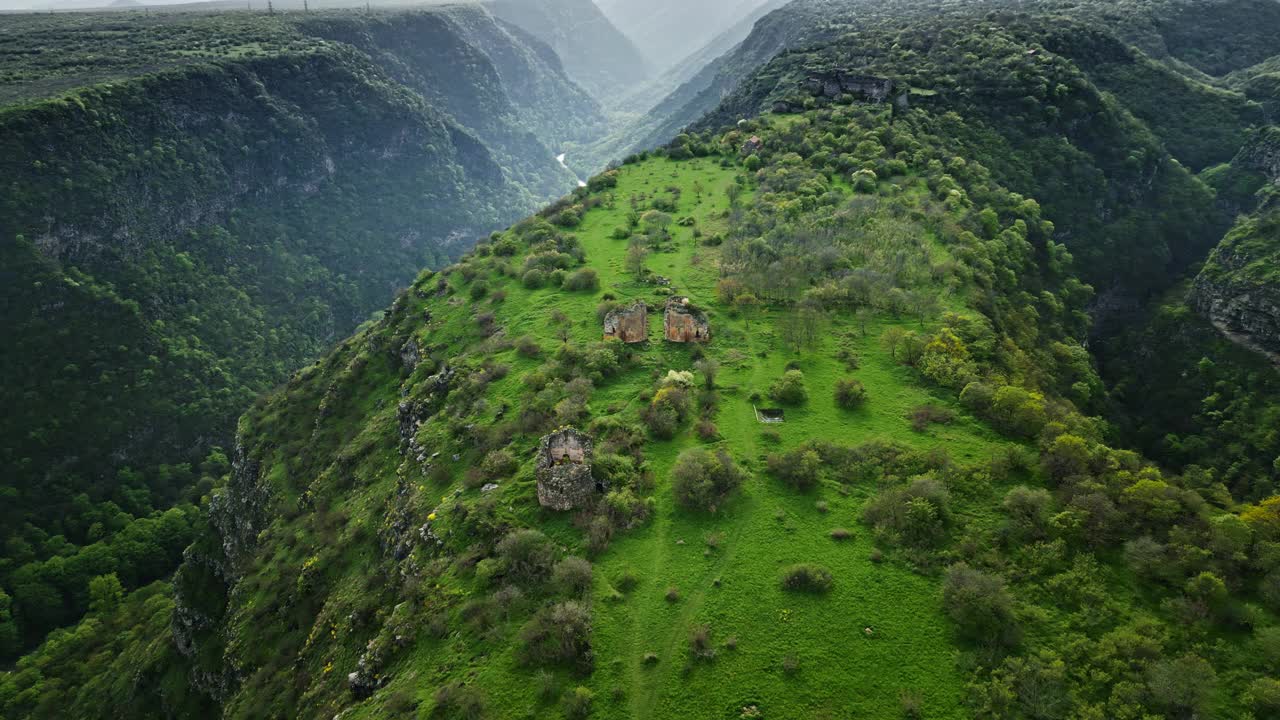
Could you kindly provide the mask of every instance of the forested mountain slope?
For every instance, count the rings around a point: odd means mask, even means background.
[[[230,476],[217,490],[177,578],[126,597],[99,587],[93,616],[24,659],[0,681],[0,708],[14,717],[617,717],[730,717],[1266,718],[1280,711],[1280,572],[1274,559],[1280,516],[1270,492],[1280,467],[1251,466],[1252,485],[1219,480],[1227,454],[1186,445],[1187,461],[1170,471],[1113,442],[1106,393],[1085,346],[1094,291],[1080,276],[1139,283],[1131,263],[1169,272],[1206,247],[1197,226],[1216,207],[1212,191],[1168,155],[1160,138],[1048,42],[1059,30],[1025,18],[906,19],[778,58],[742,85],[716,116],[657,152],[634,158],[437,272],[424,271],[383,315],[242,417]],[[1221,380],[1208,362],[1196,389]]]
[[[129,589],[169,573],[191,533],[144,538],[140,548],[118,541],[132,521],[199,497],[222,472],[236,418],[253,399],[369,318],[421,267],[442,265],[484,234],[572,187],[575,179],[554,161],[557,143],[588,136],[603,121],[596,103],[568,79],[548,47],[475,7],[388,15],[109,17],[22,17],[4,27],[27,29],[4,43],[4,86],[12,104],[0,110],[0,244],[5,282],[0,286],[4,419],[0,421],[0,459],[6,466],[0,505],[0,584],[13,598],[19,638],[0,638],[0,654],[6,657],[89,608],[88,579],[116,571]],[[448,53],[413,52],[416,48],[444,46]],[[58,90],[103,81],[56,97]]]
[[[1206,113],[1209,108],[1236,114],[1255,112],[1241,107],[1239,101],[1207,87],[1208,73],[1221,76],[1248,68],[1280,52],[1280,4],[1270,0],[1158,0],[1154,2],[1044,1],[1029,3],[1006,0],[976,3],[964,0],[943,5],[915,0],[796,0],[761,19],[741,45],[714,61],[611,141],[627,149],[638,149],[658,144],[711,111],[746,78],[782,51],[824,43],[854,28],[869,28],[911,17],[954,17],[961,21],[982,13],[997,13],[1000,22],[1019,17],[1041,18],[1049,28],[1058,23],[1103,30],[1113,48],[1093,58],[1079,56],[1095,44],[1082,37],[1066,36],[1084,42],[1078,46],[1067,42],[1053,48],[1076,59],[1097,84],[1116,93],[1120,103],[1135,102],[1129,109],[1144,120],[1157,121],[1167,114],[1183,121],[1181,141],[1195,151],[1183,160],[1198,169],[1211,159],[1219,163],[1230,159],[1235,149],[1219,149],[1211,158],[1202,146],[1215,138],[1198,138],[1187,130],[1188,110],[1169,96],[1192,96],[1204,128],[1219,134],[1232,125]],[[1158,68],[1143,55],[1162,63]],[[1135,46],[1127,49],[1118,40]]]
[[[987,21],[926,18],[903,28],[891,19],[874,28],[852,32],[810,51],[790,51],[759,70],[695,127],[710,128],[772,108],[809,108],[863,92],[855,87],[858,76],[883,77],[896,84],[881,99],[892,108],[919,105],[937,111],[939,133],[951,137],[966,158],[983,163],[1002,182],[1043,200],[1046,217],[1058,224],[1059,237],[1076,256],[1085,279],[1104,289],[1140,295],[1167,285],[1178,272],[1206,254],[1218,237],[1217,227],[1225,223],[1214,211],[1211,192],[1169,156],[1157,137],[1111,95],[1101,92],[1072,58],[1049,51],[1051,43],[1081,52],[1096,35],[1091,29],[1065,27],[1055,20],[1019,19],[978,32]]]
[[[64,516],[6,546],[35,561],[0,583],[0,640],[13,648],[90,610],[0,676],[2,717],[470,717],[1268,718],[1280,714],[1280,433],[1280,372],[1190,312],[1187,290],[1254,334],[1275,246],[1270,95],[1277,4],[1259,1],[948,3],[802,0],[760,19],[750,37],[646,126],[691,127],[456,258],[426,258],[399,225],[479,228],[501,219],[500,197],[536,201],[511,120],[519,115],[559,142],[595,112],[589,97],[569,87],[569,122],[533,94],[479,97],[438,87],[439,78],[559,85],[546,46],[472,8],[430,16],[432,31],[467,38],[440,56],[398,34],[402,23],[344,16],[290,21],[285,34],[199,51],[237,56],[107,88],[22,110],[81,119],[84,160],[14,165],[42,206],[105,222],[55,234],[30,215],[2,266],[23,276],[4,307],[24,339],[3,370],[59,389],[69,402],[42,405],[39,394],[4,399],[42,413],[10,428],[33,459],[90,415],[123,440],[16,467],[58,470]],[[200,387],[228,387],[261,336],[305,355],[311,327],[341,332],[332,307],[295,300],[346,292],[351,324],[369,315],[362,278],[392,286],[393,266],[440,261],[332,353],[299,371],[241,418],[234,447],[182,464],[158,449],[153,472],[121,471],[112,504],[73,496],[90,475],[75,469],[148,437],[133,418],[156,417],[202,452]],[[223,96],[147,107],[161,141],[113,131],[157,83],[194,79]],[[191,187],[235,193],[242,211],[184,243],[154,242],[222,210]],[[143,516],[163,493],[206,504]],[[105,201],[108,182],[145,200],[121,208]],[[190,537],[177,577],[133,590],[161,575]],[[234,334],[241,316],[255,318],[253,341]],[[285,267],[291,286],[257,269]]]

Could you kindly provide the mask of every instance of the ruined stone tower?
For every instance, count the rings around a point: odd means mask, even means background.
[[[605,338],[617,338],[626,344],[645,342],[648,337],[648,325],[647,304],[641,300],[637,300],[633,305],[609,312],[605,319],[603,330]]]
[[[666,340],[679,343],[698,342],[707,342],[711,339],[709,323],[704,313],[691,305],[689,299],[684,297],[672,297],[667,302],[664,319],[664,333]]]
[[[595,493],[603,491],[604,487],[593,478],[591,465],[593,444],[589,436],[573,428],[565,427],[541,438],[536,465],[537,493],[540,506],[560,511],[565,511],[589,505]]]

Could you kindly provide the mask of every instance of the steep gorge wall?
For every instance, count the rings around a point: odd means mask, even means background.
[[[1272,127],[1257,134],[1232,163],[1232,172],[1257,174],[1264,186],[1257,194],[1259,206],[1255,212],[1241,217],[1210,256],[1195,281],[1190,296],[1190,303],[1227,338],[1259,353],[1280,365],[1280,128]]]
[[[362,322],[419,268],[442,262],[477,236],[529,210],[537,201],[529,191],[511,182],[482,141],[391,79],[351,47],[327,46],[316,52],[188,67],[0,112],[0,175],[8,185],[0,203],[0,255],[5,259],[0,310],[8,340],[0,350],[6,380],[0,398],[10,410],[0,422],[0,453],[18,493],[0,512],[6,529],[30,520],[58,532],[57,517],[77,493],[109,498],[118,467],[198,461],[210,446],[228,443],[235,418],[254,397]]]
[[[497,19],[479,6],[457,6],[444,9],[387,16],[323,16],[301,20],[298,29],[310,35],[351,45],[366,53],[395,81],[426,99],[429,104],[475,134],[488,147],[508,178],[540,201],[556,197],[573,187],[574,177],[554,160],[563,143],[586,140],[603,131],[605,120],[598,103],[570,79],[553,51],[539,40]]]

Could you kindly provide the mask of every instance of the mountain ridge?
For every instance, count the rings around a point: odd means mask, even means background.
[[[1267,285],[1275,236],[1267,81],[1275,8],[1249,0],[1005,4],[900,2],[866,15],[874,3],[804,1],[765,15],[743,42],[646,122],[671,134],[418,277],[349,337],[247,408],[230,451],[207,459],[194,504],[156,520],[166,551],[193,537],[171,582],[96,575],[82,590],[91,612],[0,674],[0,712],[17,717],[667,718],[722,717],[1267,718],[1280,711],[1280,434],[1280,370],[1221,338],[1191,307],[1198,294]],[[392,96],[418,108],[426,79],[399,71],[376,27],[361,47],[315,48],[317,63],[347,53]],[[443,107],[469,99],[463,93],[436,103],[463,176],[504,171],[480,133],[452,128]],[[26,573],[20,596],[0,589],[0,641],[39,597]],[[481,52],[493,64],[473,77],[500,77],[518,63]],[[541,44],[513,49],[516,60],[550,52]],[[109,298],[114,287],[61,286]],[[538,121],[549,136],[575,124]],[[502,23],[475,37],[502,37]]]

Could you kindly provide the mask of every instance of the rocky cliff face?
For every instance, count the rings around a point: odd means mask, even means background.
[[[1191,295],[1192,305],[1229,339],[1265,355],[1280,365],[1280,210],[1273,201],[1272,207],[1265,208],[1256,215],[1242,218],[1213,253],[1195,282]]]
[[[1241,152],[1234,163],[1243,165],[1247,169],[1260,172],[1272,183],[1280,187],[1280,127],[1271,126],[1258,134]]]
[[[1235,288],[1201,281],[1196,284],[1193,297],[1197,310],[1206,316],[1223,335],[1272,359],[1275,363],[1280,364],[1280,287]],[[1236,258],[1224,258],[1219,255],[1217,260],[1231,262]]]
[[[1261,173],[1269,185],[1260,190],[1260,205],[1257,211],[1240,219],[1213,252],[1195,281],[1190,298],[1192,305],[1229,339],[1263,354],[1280,364],[1280,129],[1273,127],[1260,133],[1240,153],[1232,164],[1234,170]]]

